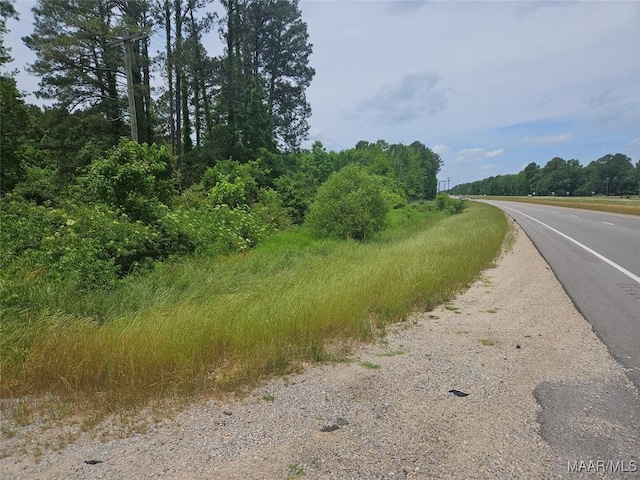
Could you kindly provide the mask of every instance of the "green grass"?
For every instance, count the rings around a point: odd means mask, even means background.
[[[362,361],[358,363],[360,364],[359,365],[363,367],[363,368],[376,370],[381,368],[382,367],[378,364],[372,362],[366,361]]]
[[[3,322],[0,343],[1,378],[0,387],[3,398],[48,392],[74,399],[89,398],[110,408],[163,395],[242,389],[272,375],[284,373],[307,361],[323,361],[334,347],[356,340],[369,341],[389,323],[403,320],[413,309],[429,310],[451,298],[475,279],[482,268],[490,264],[499,252],[507,227],[507,220],[497,208],[474,202],[462,214],[451,216],[413,212],[397,214],[394,228],[370,243],[316,240],[303,230],[279,234],[249,254],[218,258],[192,258],[165,264],[145,276],[131,277],[116,291],[66,297],[67,311],[40,312],[37,317]]]
[[[489,196],[480,198],[486,199],[511,201],[527,203],[583,209],[635,215],[640,215],[640,200],[637,196],[630,199],[614,197],[593,196],[591,197],[524,197]]]

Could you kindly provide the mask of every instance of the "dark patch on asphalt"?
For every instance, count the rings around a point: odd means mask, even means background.
[[[617,473],[608,473],[606,478],[640,478],[640,398],[637,389],[630,384],[591,382],[580,383],[560,382],[542,382],[534,389],[534,395],[541,408],[538,417],[542,437],[566,462],[613,461],[636,462],[638,468],[637,472]],[[567,474],[567,463],[558,467],[558,471]]]
[[[640,285],[632,283],[617,283],[618,286],[626,293],[636,300],[640,300]]]

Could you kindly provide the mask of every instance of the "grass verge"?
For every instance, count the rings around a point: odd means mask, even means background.
[[[474,202],[461,214],[447,217],[431,214],[416,225],[416,214],[395,212],[394,228],[377,240],[367,243],[315,240],[303,231],[281,233],[249,254],[220,258],[194,258],[168,264],[143,277],[131,279],[115,292],[96,293],[91,306],[94,316],[56,312],[28,321],[3,323],[1,393],[4,398],[47,392],[73,399],[97,398],[112,409],[167,394],[241,389],[269,376],[286,372],[305,361],[321,361],[331,357],[330,346],[371,339],[390,322],[402,321],[413,309],[430,310],[467,286],[498,256],[508,226],[505,217],[496,207]]]
[[[631,198],[633,199],[606,197],[527,197],[488,196],[481,198],[486,199],[511,201],[563,207],[584,209],[598,211],[636,215],[640,216],[640,198]]]

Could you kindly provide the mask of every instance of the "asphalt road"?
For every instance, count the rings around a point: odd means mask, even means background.
[[[627,369],[630,380],[640,389],[640,218],[633,216],[577,209],[501,201],[486,201],[499,207],[516,220],[531,239],[550,266],[577,308],[591,324],[594,331],[605,344],[616,359]]]

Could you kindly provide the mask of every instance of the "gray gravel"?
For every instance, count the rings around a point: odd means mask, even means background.
[[[123,479],[148,478],[201,479],[371,479],[434,478],[484,479],[597,478],[638,478],[638,472],[568,472],[568,463],[576,461],[614,460],[639,463],[638,393],[577,310],[526,236],[516,227],[516,244],[466,292],[432,312],[414,314],[408,321],[393,328],[382,342],[355,348],[351,362],[307,367],[303,373],[267,382],[242,400],[204,399],[175,412],[151,412],[123,420],[112,419],[83,434],[77,425],[45,429],[19,428],[13,437],[2,439],[0,475],[3,479]],[[56,440],[65,433],[79,436],[65,447],[55,448]],[[453,389],[469,394],[462,398],[448,392]],[[376,363],[380,368],[368,368],[362,362]],[[623,404],[619,411],[610,405],[615,401]],[[102,462],[90,466],[88,459]]]

